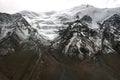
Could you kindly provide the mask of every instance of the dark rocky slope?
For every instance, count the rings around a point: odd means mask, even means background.
[[[53,41],[52,46],[51,48],[56,49],[57,49],[60,54],[62,53],[71,56],[77,56],[81,59],[85,58],[86,56],[95,57],[95,55],[100,54],[108,54],[112,53],[112,54],[120,52],[120,21],[120,16],[116,14],[112,16],[104,21],[100,23],[97,24],[99,24],[99,28],[95,29],[90,28],[88,22],[89,24],[92,20],[93,19],[89,16],[85,16],[81,19],[75,20],[77,21],[69,22],[66,23],[62,26],[67,25],[68,27],[59,31],[59,37],[58,37]]]
[[[37,46],[37,48],[39,44],[47,43],[46,44],[50,42],[48,41],[43,38],[44,37],[40,35],[37,30],[32,27],[31,26],[26,20],[26,19],[22,17],[22,15],[18,13],[16,14],[12,14],[12,15],[4,13],[0,13],[0,55],[6,55],[6,54],[15,52],[17,50],[23,49],[27,49],[33,46]]]

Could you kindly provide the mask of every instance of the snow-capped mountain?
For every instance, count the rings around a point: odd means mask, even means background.
[[[58,12],[53,12],[55,11],[50,12],[34,13],[36,12],[24,11],[20,12],[24,17],[31,25],[32,26],[40,31],[39,32],[39,33],[45,36],[46,36],[46,39],[48,36],[48,39],[52,40],[58,36],[58,33],[57,32],[59,28],[61,28],[63,23],[76,20],[76,16],[80,16],[78,17],[81,18],[86,15],[91,17],[92,20],[90,24],[89,22],[89,27],[93,28],[97,28],[100,26],[96,23],[100,22],[98,23],[102,22],[108,18],[115,14],[119,14],[120,12],[120,8],[95,8],[94,6],[88,5],[80,5],[82,6],[75,7],[71,9],[66,10]]]
[[[2,13],[0,15],[0,39],[1,43],[8,35],[8,34],[12,36],[13,32],[19,36],[22,40],[30,38],[32,34],[32,38],[40,39],[41,43],[47,43],[47,40],[51,40],[52,44],[51,43],[53,49],[57,48],[58,49],[63,53],[69,55],[76,55],[80,57],[82,59],[87,55],[92,56],[98,53],[112,53],[119,52],[120,40],[120,29],[119,25],[120,23],[119,19],[120,15],[120,8],[96,8],[90,5],[81,5],[83,6],[74,7],[74,8],[58,12],[50,11],[52,12],[47,12],[37,13],[30,11],[23,11],[16,14],[11,14],[13,15]]]
[[[7,53],[11,53],[15,51],[16,49],[17,51],[19,47],[20,48],[21,45],[25,43],[25,44],[29,42],[30,42],[29,44],[33,43],[33,41],[39,40],[41,44],[42,43],[45,43],[46,40],[43,38],[44,37],[40,35],[37,30],[32,27],[26,20],[26,19],[21,16],[23,15],[16,13],[18,14],[12,14],[0,13],[0,55],[6,55]]]
[[[8,52],[12,50],[13,52],[15,48],[15,47],[17,44],[17,46],[19,45],[21,41],[27,39],[28,35],[29,36],[28,32],[30,28],[30,26],[28,22],[23,18],[22,17],[20,14],[16,14],[12,15],[4,13],[0,13],[0,54],[3,55],[7,54]],[[13,41],[16,45],[11,44],[13,43],[11,42]]]
[[[62,53],[71,56],[77,56],[81,59],[83,59],[87,56],[94,57],[95,55],[105,53],[105,54],[112,53],[119,53],[120,51],[120,25],[119,27],[120,21],[120,14],[119,12],[120,8],[108,9],[101,9],[95,8],[92,6],[87,5],[87,6],[78,7],[71,10],[72,19],[71,19],[64,23],[63,27],[66,27],[67,25],[67,28],[63,28],[63,29],[59,31],[59,35],[53,42],[52,47],[53,49],[57,49],[59,53]],[[76,12],[77,11],[79,12]],[[74,14],[76,15],[73,15]],[[73,17],[74,16],[76,17]]]
[[[102,53],[106,53],[104,54],[110,53],[114,53],[119,52],[120,48],[119,45],[120,47],[120,28],[119,24],[120,16],[116,14],[110,17],[110,18],[106,20],[100,25],[99,24],[99,28],[95,29],[91,29],[89,26],[86,22],[91,22],[91,20],[90,16],[84,16],[84,17],[79,20],[74,20],[76,21],[69,22],[65,24],[65,25],[69,26],[65,29],[63,29],[59,31],[59,37],[58,37],[55,39],[53,44],[52,45],[53,48],[55,49],[59,49],[59,52],[62,53],[67,54],[65,55],[75,56],[79,56],[79,58],[83,59],[87,55],[92,57],[97,54]],[[87,20],[89,21],[86,21],[86,17],[87,17]]]
[[[104,30],[103,35],[106,39],[107,41],[108,39],[108,41],[114,50],[118,52],[119,54],[120,50],[120,15],[119,14],[115,14],[108,19],[104,21],[102,25],[104,27],[100,28]]]

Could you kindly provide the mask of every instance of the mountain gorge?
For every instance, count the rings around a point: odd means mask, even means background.
[[[75,7],[71,9],[66,10],[57,12],[53,11],[49,12],[42,12],[38,13],[30,11],[22,11],[14,14],[0,13],[0,76],[2,72],[8,79],[2,79],[5,80],[60,80],[101,80],[103,77],[103,80],[120,80],[120,69],[119,71],[120,63],[117,61],[120,60],[120,8],[96,8],[90,5],[80,5],[82,6]],[[18,66],[14,66],[17,64]]]

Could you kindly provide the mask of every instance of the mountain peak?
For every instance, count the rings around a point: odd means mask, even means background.
[[[87,4],[82,4],[81,7],[87,7],[85,8],[90,7],[94,7],[94,6]]]
[[[86,4],[82,4],[82,5],[74,7],[75,8],[71,8],[74,10],[75,9],[81,9],[92,8],[96,8],[94,6]]]

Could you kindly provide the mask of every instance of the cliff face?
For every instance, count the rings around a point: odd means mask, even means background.
[[[88,25],[90,25],[92,21],[92,18],[90,16],[86,16],[86,15],[82,18],[71,22],[65,23],[66,24],[62,26],[66,26],[67,24],[67,28],[63,29],[59,31],[59,37],[55,39],[53,44],[52,47],[58,49],[60,52],[61,53],[72,56],[77,56],[81,59],[85,58],[85,56],[89,56],[92,57],[97,54],[103,54],[115,53],[120,52],[119,50],[120,50],[119,43],[120,45],[120,27],[119,25],[120,21],[120,16],[116,14],[115,14],[101,23],[98,23],[99,27],[100,28],[92,28]]]
[[[16,13],[18,14],[12,14],[12,15],[4,13],[0,13],[0,55],[5,55],[9,53],[12,53],[19,49],[20,49],[26,45],[24,44],[28,45],[28,48],[30,45],[32,45],[30,46],[35,45],[35,43],[39,43],[39,44],[47,41],[39,34],[38,35],[38,31],[32,27],[31,26],[26,20],[26,19],[21,16],[23,15]]]
[[[10,52],[10,53],[15,51],[15,48],[19,47],[21,42],[22,41],[26,39],[27,39],[28,35],[29,36],[28,32],[30,28],[30,26],[28,22],[19,14],[16,14],[12,15],[4,13],[0,13],[0,54],[3,55],[4,55]]]

